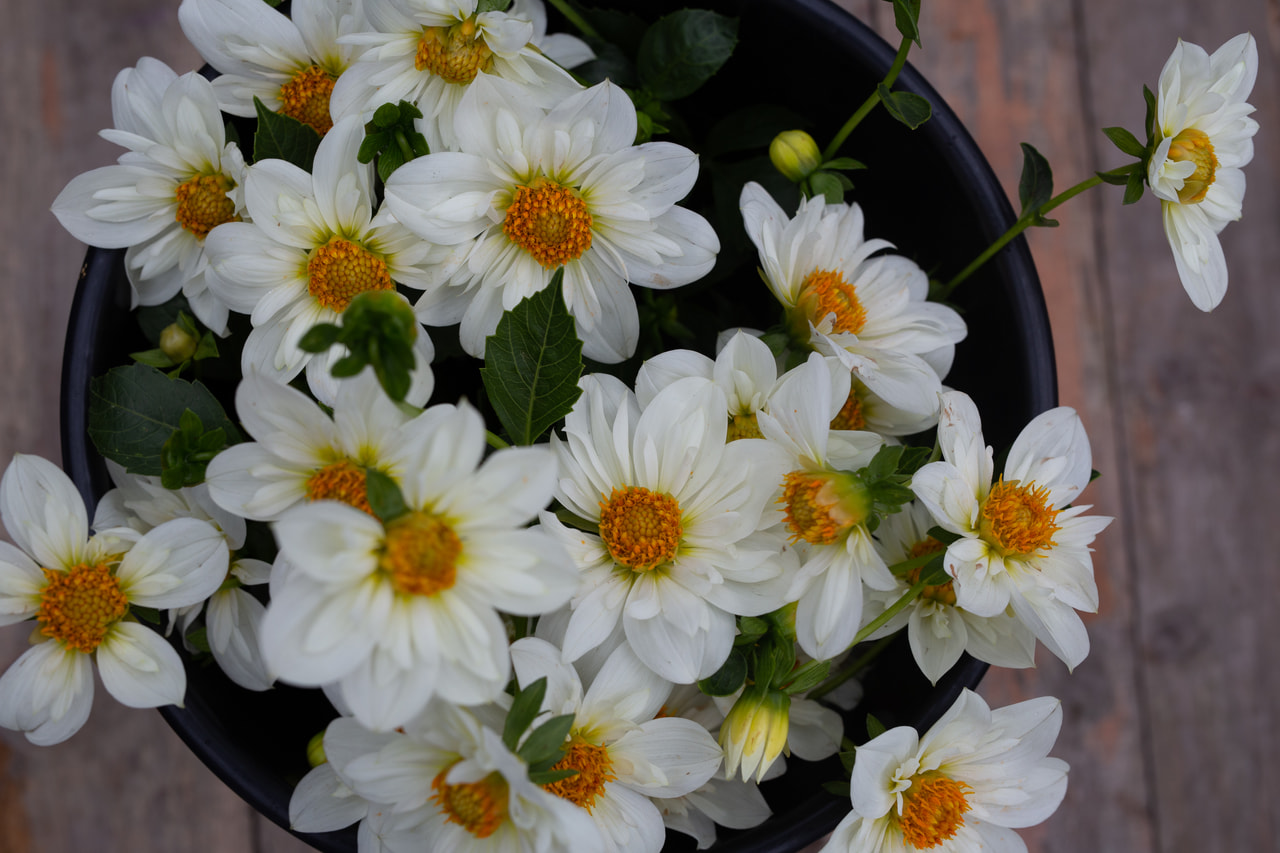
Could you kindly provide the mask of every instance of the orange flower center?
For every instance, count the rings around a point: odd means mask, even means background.
[[[830,428],[834,430],[864,430],[867,423],[856,382],[851,389],[845,402],[840,410],[830,423]]]
[[[651,570],[675,557],[682,536],[681,511],[678,502],[670,496],[652,492],[642,487],[627,487],[621,490],[614,488],[607,501],[600,501],[601,517],[599,528],[601,537],[615,561],[639,572]]]
[[[419,41],[415,57],[415,68],[419,71],[427,71],[452,84],[468,84],[482,71],[488,71],[493,64],[492,51],[479,33],[474,16],[450,27],[425,27]]]
[[[543,179],[532,185],[517,187],[512,201],[506,211],[503,229],[510,240],[527,252],[545,268],[554,269],[578,258],[592,246],[592,218],[585,203],[574,190]]]
[[[308,500],[336,500],[372,515],[372,510],[367,498],[366,475],[365,469],[345,459],[316,470],[306,482],[306,492]]]
[[[1049,490],[1032,482],[1024,486],[1016,480],[1005,482],[1002,477],[993,486],[981,509],[981,532],[1006,555],[1028,555],[1054,546],[1053,536],[1061,528],[1055,523],[1059,510],[1048,507]]]
[[[743,438],[762,438],[763,435],[759,428],[756,414],[752,412],[747,414],[736,414],[729,417],[727,428],[727,442]]]
[[[814,270],[802,282],[796,303],[801,315],[795,319],[804,321],[803,339],[808,340],[808,321],[818,326],[827,315],[834,315],[833,331],[857,334],[861,332],[866,322],[866,312],[857,295],[855,286],[847,282],[841,272],[834,270]]]
[[[333,123],[330,113],[330,96],[335,84],[335,78],[318,65],[311,65],[296,74],[280,88],[279,97],[281,104],[279,112],[310,126],[322,135],[332,128]]]
[[[460,825],[477,838],[486,838],[496,831],[508,817],[509,785],[499,773],[494,772],[479,781],[470,783],[450,784],[444,781],[449,768],[445,768],[432,781],[433,794],[432,800],[446,816],[447,822]]]
[[[66,572],[43,569],[47,584],[41,594],[41,604],[36,615],[42,635],[58,641],[66,647],[85,653],[92,653],[102,642],[111,626],[127,615],[129,603],[106,562],[94,565],[80,564]]]
[[[308,261],[309,292],[321,305],[338,313],[343,312],[355,296],[368,291],[388,291],[394,288],[386,263],[358,244],[339,237],[332,237],[326,244],[313,250]]]
[[[954,837],[964,823],[963,816],[971,808],[965,796],[974,792],[966,783],[957,782],[935,771],[931,771],[914,777],[910,788],[903,794],[901,812],[898,821],[905,841],[916,849],[931,849]]]
[[[607,747],[592,744],[579,736],[574,735],[563,759],[553,765],[552,770],[578,770],[577,774],[543,786],[549,792],[584,808],[590,813],[595,803],[607,784],[617,778],[612,771],[612,764]]]
[[[940,585],[925,585],[920,594],[920,599],[930,599],[953,607],[957,603],[952,580]],[[907,557],[911,559],[944,551],[946,546],[940,541],[930,536],[914,544],[908,551]],[[905,579],[909,584],[913,585],[919,581],[924,568],[920,566],[911,570],[906,574]]]
[[[457,562],[462,550],[462,543],[455,531],[442,519],[428,512],[412,511],[394,520],[387,526],[385,547],[379,563],[380,568],[389,575],[393,586],[399,593],[417,595],[431,595],[450,588],[456,583]]]
[[[1218,162],[1209,136],[1202,131],[1192,128],[1187,128],[1174,137],[1168,153],[1168,159],[1177,162],[1192,162],[1196,167],[1192,175],[1185,179],[1182,187],[1177,194],[1181,203],[1197,203],[1203,200],[1215,179]]]
[[[211,175],[197,175],[178,185],[175,192],[177,207],[175,219],[186,230],[201,240],[215,227],[226,222],[238,220],[233,200],[226,194],[235,187],[235,182],[225,175],[220,173]]]
[[[866,519],[870,508],[865,488],[849,477],[835,472],[792,471],[785,476],[783,496],[778,500],[785,506],[785,520],[792,533],[791,542],[802,540],[817,545],[829,545],[843,539],[851,528]]]

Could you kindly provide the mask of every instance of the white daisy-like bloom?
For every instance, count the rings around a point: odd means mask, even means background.
[[[547,790],[587,811],[602,832],[606,850],[621,853],[659,853],[665,840],[664,823],[659,809],[650,798],[662,799],[690,795],[710,780],[721,764],[722,751],[705,727],[680,717],[657,717],[672,685],[652,671],[624,644],[612,653],[585,691],[576,669],[563,661],[559,648],[531,636],[512,643],[511,654],[517,681],[523,687],[544,676],[547,680],[542,709],[552,715],[573,714],[573,722],[563,757],[554,769],[575,769],[577,775],[544,786]]]
[[[797,342],[839,358],[868,388],[888,404],[921,417],[936,414],[941,378],[938,368],[949,368],[953,346],[966,335],[966,326],[953,308],[926,301],[929,280],[919,266],[905,257],[878,253],[893,246],[883,239],[864,240],[864,216],[858,204],[828,204],[820,197],[802,200],[795,218],[791,220],[760,184],[748,183],[742,191],[740,205],[747,233],[759,251],[762,277],[786,311],[790,332]]]
[[[833,374],[823,357],[813,352],[806,363],[787,373],[771,398],[769,410],[757,412],[757,423],[765,438],[783,450],[788,463],[775,484],[778,508],[773,515],[781,517],[799,555],[800,568],[787,600],[798,600],[796,615],[796,640],[805,652],[819,661],[833,658],[847,650],[860,627],[864,583],[876,589],[892,589],[896,582],[876,549],[866,525],[871,507],[866,489],[854,472],[867,465],[885,442],[879,435],[865,431],[831,430],[831,423],[847,398],[849,376],[841,370]]]
[[[303,335],[318,323],[336,323],[353,298],[364,292],[393,291],[397,282],[415,288],[425,287],[448,266],[447,252],[423,242],[395,222],[386,211],[373,211],[372,166],[358,163],[357,154],[364,132],[357,118],[338,123],[321,141],[311,174],[284,160],[263,160],[251,166],[245,180],[245,198],[253,223],[230,223],[207,240],[209,286],[232,310],[250,315],[253,327],[243,347],[242,372],[258,371],[288,382],[305,368],[309,387],[321,401],[331,405],[339,383],[330,375],[333,364],[347,354],[343,346],[315,355],[297,346]],[[435,353],[425,329],[419,328],[414,344],[416,364],[407,401],[420,406],[429,398],[433,383],[429,365]]]
[[[354,115],[366,121],[380,105],[404,100],[415,104],[424,116],[418,124],[432,152],[456,150],[460,136],[457,123],[464,95],[481,74],[497,76],[519,85],[527,100],[548,108],[582,87],[555,61],[576,64],[593,57],[591,51],[579,40],[565,34],[539,45],[537,39],[546,33],[546,16],[541,0],[517,0],[506,12],[488,11],[477,14],[478,0],[364,0],[363,6],[372,31],[344,36],[341,41],[360,50],[359,60],[338,80],[330,100],[334,119]]]
[[[371,733],[352,718],[340,718],[329,725],[323,738],[327,762],[344,787],[371,806],[360,824],[359,853],[384,850],[393,853],[432,850],[475,851],[479,853],[557,853],[568,850],[601,853],[606,849],[597,828],[585,811],[530,782],[526,764],[505,746],[500,735],[466,710],[439,701],[399,732]]]
[[[425,240],[467,251],[467,259],[443,285],[429,288],[416,305],[420,318],[429,325],[460,325],[461,346],[478,358],[504,311],[547,286],[557,269],[564,268],[563,295],[588,359],[617,363],[634,354],[639,334],[638,310],[627,283],[660,290],[697,281],[713,267],[720,241],[706,219],[675,204],[691,190],[698,174],[697,154],[667,141],[633,145],[637,126],[635,108],[623,89],[606,82],[563,99],[546,112],[514,84],[483,74],[468,89],[455,120],[459,150],[420,157],[399,168],[387,181],[386,202],[398,220]]]
[[[292,506],[308,501],[325,500],[342,502],[369,513],[365,469],[375,469],[400,483],[403,474],[399,452],[414,436],[413,418],[388,398],[369,368],[358,375],[341,381],[330,417],[311,397],[273,379],[252,373],[245,376],[236,390],[236,411],[242,425],[254,441],[237,444],[222,451],[208,465],[205,478],[212,498],[220,507],[244,518],[271,522]]]
[[[987,616],[977,616],[957,606],[953,581],[936,586],[925,586],[915,601],[866,638],[872,641],[906,627],[913,657],[924,675],[934,684],[956,663],[964,652],[995,666],[1021,668],[1034,666],[1035,637],[1027,626],[1008,612]],[[927,534],[935,522],[923,504],[911,503],[900,512],[884,518],[876,532],[877,545],[889,565],[945,550],[944,544]],[[864,600],[863,623],[869,622],[889,608],[919,580],[922,569],[915,569],[899,577],[896,589],[884,591],[869,590]]]
[[[1046,820],[1057,808],[1066,793],[1068,765],[1049,755],[1061,726],[1061,702],[1051,697],[1043,697],[992,710],[980,696],[966,688],[953,705],[921,738],[912,727],[896,727],[859,746],[850,782],[852,811],[840,822],[823,850],[832,853],[907,853],[917,850],[933,850],[939,853],[1026,852],[1026,845],[1013,829],[1033,826]]]
[[[245,519],[220,507],[212,499],[205,484],[177,489],[164,488],[159,478],[133,475],[108,459],[107,466],[116,487],[102,497],[95,511],[93,526],[97,531],[115,527],[128,527],[144,534],[171,519],[194,518],[211,524],[223,534],[228,549],[228,564],[221,567],[225,578],[222,584],[207,600],[170,611],[169,631],[177,624],[184,639],[192,624],[203,612],[209,649],[216,663],[233,682],[249,690],[262,691],[270,688],[274,679],[265,666],[259,644],[259,630],[265,606],[243,587],[266,584],[272,567],[261,560],[239,557],[234,553],[244,546],[246,535]]]
[[[984,443],[979,414],[970,397],[960,392],[944,392],[937,439],[944,459],[924,466],[913,476],[912,489],[940,526],[962,537],[947,547],[944,566],[952,577],[957,606],[977,616],[996,617],[1008,610],[1071,668],[1083,661],[1089,650],[1088,634],[1076,611],[1096,612],[1098,599],[1089,545],[1111,521],[1110,517],[1082,515],[1090,507],[1071,505],[1090,480],[1092,468],[1089,440],[1077,413],[1069,407],[1057,407],[1034,418],[1020,433],[1009,452],[1002,477],[993,484],[993,450]]]
[[[1240,219],[1246,183],[1242,168],[1251,161],[1258,124],[1250,115],[1255,108],[1247,102],[1257,76],[1258,58],[1256,41],[1246,32],[1231,39],[1210,55],[1200,46],[1180,40],[1162,70],[1158,85],[1155,150],[1148,164],[1147,182],[1161,202],[1164,226],[1182,284],[1197,308],[1209,312],[1223,299],[1228,283],[1228,271],[1218,235],[1229,222]]]
[[[156,633],[129,617],[130,605],[161,609],[189,606],[210,596],[224,580],[228,552],[220,531],[196,518],[171,520],[142,535],[128,528],[103,529],[91,537],[84,504],[74,485],[54,464],[36,456],[15,455],[0,482],[0,519],[16,546],[0,541],[0,626],[36,620],[32,646],[0,677],[0,726],[23,732],[32,743],[44,745],[62,742],[79,730],[89,716],[93,694],[93,660],[108,692],[125,706],[143,708],[182,703],[186,685],[185,671],[175,650]]]
[[[354,61],[360,50],[353,46],[339,43],[339,37],[369,29],[356,0],[292,0],[288,17],[260,0],[184,0],[178,10],[179,22],[188,40],[221,75],[212,82],[222,111],[242,117],[255,117],[255,96],[269,109],[297,119],[324,135],[332,126],[329,101],[335,82]]]
[[[103,138],[128,149],[115,163],[74,177],[54,201],[52,211],[64,227],[80,241],[103,248],[127,248],[125,263],[135,305],[158,305],[183,292],[194,315],[215,333],[226,334],[228,307],[206,287],[205,238],[221,225],[239,219],[245,212],[242,187],[245,167],[239,146],[226,140],[223,120],[211,83],[193,71],[180,77],[160,60],[145,58],[117,75],[112,90],[114,128],[101,131]]]
[[[274,526],[280,554],[291,568],[272,578],[271,599],[261,632],[267,662],[282,680],[317,686],[335,682],[355,717],[371,729],[386,730],[406,723],[435,695],[462,705],[492,701],[506,685],[510,672],[506,631],[498,610],[527,617],[564,605],[578,588],[579,574],[552,537],[524,526],[550,502],[556,475],[556,457],[546,447],[506,448],[481,461],[486,446],[483,420],[471,406],[434,405],[411,422],[412,432],[394,452],[406,512],[385,522],[337,500],[301,504],[284,513]]]
[[[674,683],[690,683],[713,674],[728,657],[736,630],[735,615],[759,615],[779,607],[794,575],[794,558],[781,536],[759,528],[764,508],[782,471],[780,457],[762,440],[725,441],[725,397],[712,383],[696,378],[681,380],[656,396],[642,412],[633,393],[614,377],[594,374],[581,379],[582,395],[565,421],[564,438],[551,437],[560,466],[556,497],[565,508],[599,532],[589,532],[564,526],[552,513],[542,512],[542,525],[565,547],[582,573],[583,587],[573,600],[562,646],[567,660],[576,660],[607,639],[621,621],[627,643],[647,666]]]

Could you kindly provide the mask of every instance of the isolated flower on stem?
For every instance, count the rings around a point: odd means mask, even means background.
[[[187,676],[178,655],[164,639],[129,616],[131,605],[160,609],[189,606],[207,598],[223,581],[229,554],[222,534],[209,523],[190,518],[171,520],[142,535],[127,528],[108,529],[91,536],[85,506],[71,481],[51,461],[18,453],[0,481],[0,520],[18,547],[0,541],[0,625],[16,624],[34,618],[38,624],[31,636],[32,645],[0,678],[0,726],[23,732],[31,742],[45,746],[68,739],[87,721],[94,691],[92,661],[96,661],[105,688],[124,705],[141,708],[183,703]]]
[[[1217,235],[1231,222],[1241,217],[1245,183],[1242,168],[1252,160],[1257,121],[1249,117],[1255,108],[1247,102],[1257,75],[1258,59],[1256,41],[1247,33],[1236,36],[1210,55],[1201,46],[1180,40],[1159,77],[1156,125],[1156,149],[1149,162],[1147,178],[1153,193],[1161,199],[1164,226],[1183,285],[1196,307],[1206,312],[1217,306],[1225,294],[1228,281],[1226,261]]]
[[[984,443],[978,411],[971,398],[959,391],[944,392],[937,436],[944,460],[927,464],[914,474],[912,489],[940,526],[961,537],[947,547],[944,566],[953,579],[957,605],[975,615],[995,618],[1008,608],[1056,655],[1073,668],[1088,655],[1088,634],[1076,611],[1095,612],[1099,603],[1089,545],[1112,518],[1082,515],[1090,507],[1072,505],[1090,480],[1092,468],[1088,437],[1075,410],[1061,406],[1035,417],[1020,433],[1009,452],[1002,477],[993,483],[992,449]]]
[[[226,334],[229,307],[206,286],[205,238],[222,224],[238,220],[245,212],[243,199],[244,159],[237,145],[226,140],[223,120],[211,83],[193,71],[180,77],[160,60],[143,57],[134,68],[121,70],[111,88],[115,128],[100,131],[104,139],[129,149],[116,164],[92,170],[75,177],[56,198],[51,209],[65,229],[84,243],[104,248],[127,248],[125,262],[135,305],[160,305],[182,291],[198,319],[216,333]]]
[[[1013,830],[1041,823],[1056,810],[1066,791],[1067,763],[1048,756],[1061,726],[1061,704],[1052,697],[1037,698],[992,711],[980,696],[965,689],[950,709],[921,738],[912,727],[894,727],[857,748],[850,784],[851,809],[823,849],[829,853],[908,853],[915,850],[934,850],[940,853],[972,853],[983,850],[1025,853],[1025,844]]]

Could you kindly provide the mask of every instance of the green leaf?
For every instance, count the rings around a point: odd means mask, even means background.
[[[699,689],[705,694],[711,696],[726,696],[735,693],[745,682],[748,672],[748,666],[746,654],[739,648],[735,647],[731,651],[729,656],[719,670],[710,676],[697,682]]]
[[[737,619],[739,633],[734,640],[734,646],[747,645],[753,643],[769,631],[770,624],[763,619],[756,617],[743,617]]]
[[[366,495],[370,508],[375,516],[385,525],[409,512],[401,491],[395,480],[385,473],[371,467],[365,468],[366,482]]]
[[[641,83],[655,97],[663,101],[677,100],[690,95],[710,79],[731,56],[737,43],[738,20],[706,9],[683,9],[660,19],[647,30],[640,44],[637,65]]]
[[[959,534],[957,534],[935,525],[927,531],[927,535],[940,542],[945,545],[949,545],[964,537]]]
[[[882,82],[877,86],[877,91],[883,104],[891,116],[913,130],[929,120],[931,116],[931,105],[927,99],[922,96],[904,91],[892,91]]]
[[[146,623],[157,626],[161,625],[161,615],[159,610],[134,604],[136,605],[131,605],[130,612],[140,620]]]
[[[1053,190],[1052,171],[1047,159],[1031,145],[1024,142],[1021,146],[1024,157],[1023,166],[1019,186],[1019,195],[1023,214],[1040,207],[1052,198]]]
[[[574,723],[574,714],[567,714],[553,717],[534,729],[517,751],[517,755],[530,764],[546,761],[562,750],[565,741]]]
[[[516,691],[505,721],[502,736],[503,743],[512,751],[516,750],[520,738],[539,713],[545,696],[547,680],[545,676]]]
[[[921,0],[893,0],[895,24],[903,38],[914,42],[919,48],[921,45],[918,20],[920,12]]]
[[[827,170],[858,170],[867,169],[866,165],[852,158],[846,157],[840,157],[825,162],[821,164],[820,168]]]
[[[90,405],[87,432],[100,454],[122,466],[131,473],[146,476],[161,476],[163,472],[162,458],[164,446],[180,427],[183,414],[189,408],[209,432],[220,428],[230,445],[243,439],[216,399],[202,383],[172,378],[147,365],[134,364],[115,368],[92,381],[90,389]]]
[[[783,131],[794,129],[804,129],[810,125],[804,117],[785,107],[772,104],[754,104],[731,112],[719,120],[708,133],[702,153],[708,157],[719,157],[725,154],[766,149],[774,138]]]
[[[336,324],[328,323],[319,323],[308,330],[298,342],[299,348],[306,352],[317,353],[325,351],[334,344],[338,342],[341,332],[341,327]]]
[[[529,781],[534,784],[540,786],[548,785],[558,781],[578,775],[580,771],[570,768],[559,770],[555,770],[535,771],[531,769],[528,774]]]
[[[829,793],[842,799],[849,799],[851,791],[851,786],[849,782],[832,781],[822,782],[822,788]]]
[[[258,162],[268,159],[282,159],[310,172],[312,168],[315,154],[320,142],[320,135],[311,127],[296,119],[268,109],[256,96],[254,102],[258,120],[254,138],[254,161]]]
[[[868,714],[866,720],[866,726],[869,738],[874,739],[885,732],[886,728],[875,716]]]
[[[1156,96],[1148,87],[1144,85],[1143,90],[1144,99],[1146,106],[1145,123],[1149,146],[1156,138],[1156,124],[1158,116],[1158,104]]]
[[[822,196],[828,204],[838,204],[843,201],[844,189],[836,174],[820,171],[812,174],[806,179],[813,197]]]
[[[810,661],[795,669],[789,676],[782,689],[789,694],[793,695],[805,692],[814,688],[824,681],[829,676],[831,664],[830,660]]]
[[[547,287],[527,298],[503,315],[494,334],[487,338],[485,364],[481,371],[483,383],[495,411],[514,444],[530,445],[568,413],[581,393],[577,383],[583,369],[581,341],[577,337],[573,320],[565,307],[562,295],[563,267],[556,273]]]
[[[1112,143],[1125,154],[1144,159],[1147,153],[1146,147],[1129,131],[1121,127],[1103,127],[1103,132]]]
[[[1137,202],[1143,195],[1145,188],[1145,181],[1142,172],[1135,171],[1130,174],[1127,180],[1125,192],[1122,203],[1126,205]]]
[[[174,362],[161,349],[152,349],[129,354],[130,358],[134,361],[154,368],[163,369],[174,366]]]
[[[205,653],[211,653],[211,648],[208,641],[206,626],[200,626],[187,633],[184,638],[187,644],[197,651]]]

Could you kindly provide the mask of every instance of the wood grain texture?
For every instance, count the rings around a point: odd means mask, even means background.
[[[1118,189],[1101,188],[1060,208],[1061,228],[1028,235],[1047,296],[1057,344],[1062,401],[1081,410],[1103,478],[1089,489],[1095,512],[1118,517],[1100,541],[1094,560],[1102,597],[1100,613],[1087,619],[1094,651],[1072,675],[1050,654],[1033,670],[992,672],[981,691],[995,705],[1043,694],[1062,698],[1066,718],[1056,753],[1073,765],[1067,801],[1049,823],[1024,833],[1033,851],[1199,851],[1275,849],[1280,756],[1274,724],[1280,681],[1270,650],[1280,641],[1276,510],[1280,503],[1274,472],[1280,459],[1280,293],[1274,285],[1280,250],[1276,186],[1277,17],[1268,0],[1235,0],[1208,8],[1185,0],[1070,0],[951,0],[924,4],[924,48],[911,57],[969,128],[1014,199],[1024,140],[1050,157],[1060,188],[1125,160],[1097,130],[1118,123],[1136,131],[1142,120],[1141,84],[1152,85],[1179,35],[1212,49],[1234,33],[1249,29],[1258,38],[1262,68],[1253,98],[1261,128],[1242,220],[1222,233],[1232,280],[1224,305],[1208,316],[1195,310],[1182,292],[1152,198],[1121,208]],[[109,83],[119,69],[152,54],[185,71],[199,61],[176,27],[176,0],[6,2],[7,26],[0,35],[0,116],[4,121],[0,270],[0,462],[21,451],[58,458],[56,397],[63,330],[83,249],[44,211],[65,182],[82,170],[112,162],[118,150],[95,135],[110,124]],[[129,711],[102,695],[85,730],[62,746],[39,750],[12,733],[0,732],[0,853],[303,851],[307,847],[257,816],[194,759],[154,712]],[[894,34],[890,7],[879,0],[841,0],[888,37]],[[0,630],[0,667],[26,647],[24,631]]]

